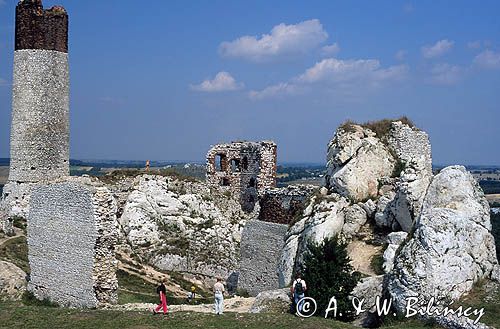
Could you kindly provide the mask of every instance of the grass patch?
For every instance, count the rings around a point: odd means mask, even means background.
[[[355,132],[354,125],[359,125],[365,128],[367,128],[373,131],[380,140],[387,136],[390,131],[392,122],[399,121],[411,127],[412,128],[416,128],[413,122],[406,116],[401,117],[396,119],[386,119],[374,121],[370,121],[360,124],[356,123],[352,120],[348,120],[341,124],[339,128],[341,128],[347,132]]]
[[[337,329],[350,329],[357,328],[352,325],[319,317],[313,317],[306,319],[298,318],[289,314],[248,314],[226,313],[220,317],[210,314],[187,312],[178,312],[172,313],[165,317],[161,316],[153,316],[149,312],[69,309],[34,306],[24,306],[18,303],[8,302],[0,302],[0,323],[2,328],[31,328],[46,329],[61,328],[82,329],[99,328],[103,329],[120,328],[148,329],[161,328],[192,329],[192,328],[259,329],[263,328],[276,329],[299,327],[303,329],[324,329],[328,328]],[[414,329],[429,328],[417,322],[408,321],[403,326],[407,329]],[[401,328],[400,324],[385,328]]]
[[[370,261],[370,265],[373,270],[375,274],[380,275],[385,274],[383,267],[384,260],[383,259],[383,253],[381,253],[373,256]]]
[[[20,236],[7,241],[0,248],[0,259],[10,262],[14,264],[20,268],[28,274],[30,273],[28,258],[28,249],[26,240],[26,236]]]
[[[155,175],[167,177],[172,177],[182,181],[189,182],[200,182],[200,180],[192,176],[185,175],[180,173],[173,168],[168,168],[164,169],[151,170],[147,171],[144,169],[129,169],[115,170],[103,176],[98,177],[103,183],[111,184],[128,177],[135,177],[146,174],[151,175]]]
[[[463,305],[464,309],[469,306],[475,309],[479,309],[484,308],[484,316],[479,320],[482,322],[494,328],[500,328],[500,318],[498,315],[500,312],[500,284],[485,280],[478,282],[471,292],[461,299],[456,305]],[[471,318],[475,320],[475,317]]]
[[[22,302],[24,305],[31,306],[52,307],[56,307],[60,306],[58,304],[47,299],[40,300],[36,298],[32,292],[27,291],[23,294],[22,298]]]

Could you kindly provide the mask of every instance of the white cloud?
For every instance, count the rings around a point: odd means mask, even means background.
[[[231,42],[223,42],[219,47],[219,51],[222,56],[229,57],[238,57],[256,61],[264,60],[282,55],[291,54],[303,53],[318,46],[328,38],[328,33],[324,30],[322,25],[318,19],[312,19],[293,25],[280,24],[272,28],[270,34],[263,34],[260,38],[253,36],[243,36]]]
[[[490,50],[486,50],[478,54],[474,59],[474,64],[475,64],[481,67],[491,69],[500,69],[500,52],[495,52]]]
[[[437,42],[433,45],[427,45],[422,47],[421,50],[423,57],[428,58],[433,58],[438,57],[443,55],[447,52],[453,47],[454,43],[455,42],[444,39]]]
[[[253,91],[248,94],[252,99],[262,99],[275,96],[296,94],[296,93],[305,89],[305,86],[314,84],[315,88],[323,86],[346,90],[360,90],[367,87],[370,88],[379,86],[383,83],[389,81],[403,79],[406,75],[409,68],[405,65],[400,65],[387,68],[382,68],[379,61],[371,59],[365,60],[341,60],[333,58],[328,58],[317,63],[302,74],[292,79],[288,82],[275,85],[266,88],[260,91]]]
[[[340,52],[340,48],[337,43],[333,43],[335,44],[325,46],[321,48],[321,52],[322,56],[334,56]]]
[[[437,64],[432,67],[431,72],[431,76],[430,80],[432,83],[446,85],[451,85],[459,82],[462,78],[464,71],[463,69],[457,66],[444,63],[440,63],[442,64]]]
[[[275,96],[279,96],[292,95],[298,94],[301,90],[299,86],[293,84],[287,83],[279,83],[279,84],[267,87],[260,91],[250,91],[248,94],[251,99],[258,100],[267,98],[271,98]]]
[[[406,58],[407,52],[406,50],[400,50],[396,52],[395,57],[397,60],[402,61]]]
[[[244,88],[244,83],[237,83],[235,79],[227,72],[222,71],[217,73],[215,77],[211,80],[207,79],[198,85],[190,85],[191,89],[204,92],[213,92],[232,91]]]
[[[467,47],[471,49],[479,49],[481,46],[481,41],[477,40],[476,41],[472,41],[467,43]]]

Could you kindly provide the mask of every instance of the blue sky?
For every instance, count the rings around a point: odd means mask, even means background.
[[[406,115],[430,135],[435,164],[500,164],[499,128],[500,114],[500,2],[496,1],[251,1],[192,1],[44,0],[45,8],[58,4],[65,6],[70,16],[71,120],[71,157],[78,159],[118,159],[203,160],[211,144],[240,139],[256,140],[271,139],[277,142],[280,162],[324,162],[327,144],[339,124],[347,119],[362,121]],[[8,157],[9,141],[15,0],[0,0],[0,157]]]

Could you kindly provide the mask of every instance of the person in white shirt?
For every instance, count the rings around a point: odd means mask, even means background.
[[[223,314],[224,303],[224,299],[223,294],[225,290],[224,291],[224,286],[221,281],[223,281],[219,278],[217,278],[217,281],[214,286],[215,307],[215,314],[220,315],[218,314]]]
[[[301,299],[305,297],[305,291],[307,290],[307,286],[305,281],[301,278],[301,274],[297,272],[295,280],[292,282],[291,291],[292,294],[295,307],[297,307],[297,305]],[[299,307],[299,311],[302,311],[302,308],[300,304]]]

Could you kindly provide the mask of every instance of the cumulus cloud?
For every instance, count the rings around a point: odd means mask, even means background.
[[[325,46],[321,48],[321,55],[324,56],[334,56],[340,52],[340,48],[337,43],[333,43],[335,44]]]
[[[217,73],[215,77],[211,80],[207,79],[198,85],[190,85],[191,89],[194,90],[204,92],[213,92],[232,91],[244,88],[244,83],[237,83],[235,79],[227,72],[223,71]]]
[[[257,61],[265,60],[282,55],[302,53],[317,47],[328,38],[328,33],[324,30],[322,25],[318,19],[312,19],[293,25],[280,24],[272,28],[270,34],[263,34],[260,38],[255,36],[243,36],[235,40],[228,42],[223,42],[219,47],[219,51],[222,56],[229,57],[237,57]]]
[[[434,45],[427,45],[422,47],[421,50],[423,57],[428,58],[432,58],[439,57],[450,51],[454,44],[454,42],[446,39],[442,39],[444,40],[437,41]]]
[[[444,63],[434,65],[431,69],[431,76],[430,81],[435,84],[450,85],[458,83],[462,78],[464,70],[458,66],[452,65]]]
[[[490,50],[486,50],[478,54],[474,59],[474,64],[475,64],[483,68],[492,69],[500,69],[500,52],[495,52]]]
[[[312,85],[319,86],[323,85],[328,87],[347,89],[361,89],[365,87],[378,87],[383,83],[389,81],[403,79],[406,75],[409,68],[405,65],[399,65],[386,68],[382,68],[379,61],[373,59],[363,60],[341,60],[333,58],[328,58],[317,63],[302,74],[294,78],[287,82],[268,87],[260,91],[253,91],[248,94],[252,99],[261,99],[281,95],[295,94],[299,91],[304,90],[305,86]]]

